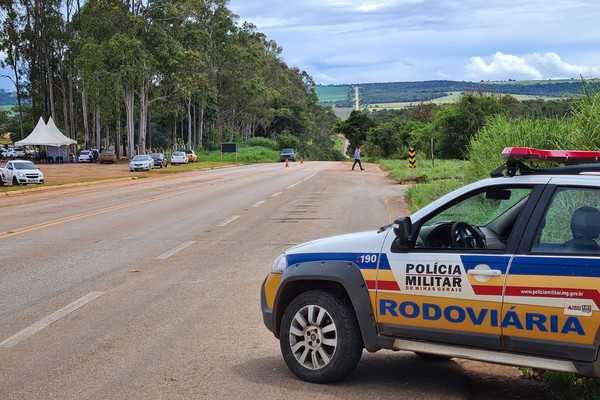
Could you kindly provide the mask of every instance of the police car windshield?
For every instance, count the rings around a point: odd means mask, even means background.
[[[444,210],[427,221],[424,225],[432,225],[442,221],[446,222],[453,221],[468,221],[471,225],[485,226],[498,218],[510,210],[518,204],[523,204],[526,199],[531,193],[532,188],[515,188],[511,189],[503,189],[501,193],[496,190],[490,196],[487,192],[482,192],[467,198],[460,202]]]

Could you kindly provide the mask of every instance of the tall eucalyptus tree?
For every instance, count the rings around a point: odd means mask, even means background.
[[[22,48],[20,36],[23,28],[22,23],[22,17],[19,13],[18,4],[11,0],[0,0],[0,27],[0,51],[6,55],[4,59],[0,60],[0,67],[10,69],[12,76],[4,74],[0,75],[9,79],[15,87],[16,92],[19,120],[20,138],[24,140],[23,115],[23,109],[22,104],[24,96],[21,77],[24,73],[24,61],[21,54]]]

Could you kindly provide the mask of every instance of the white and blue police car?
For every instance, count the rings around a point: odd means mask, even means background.
[[[401,350],[450,358],[456,357],[510,365],[576,373],[600,378],[598,355],[600,344],[600,162],[600,152],[508,148],[502,153],[507,162],[488,179],[468,185],[437,200],[410,216],[403,217],[377,231],[351,234],[318,240],[293,247],[277,258],[261,289],[261,308],[265,325],[279,340],[283,357],[290,370],[302,380],[319,383],[333,382],[351,374],[364,351]],[[569,163],[563,166],[540,168],[534,165],[536,161]]]

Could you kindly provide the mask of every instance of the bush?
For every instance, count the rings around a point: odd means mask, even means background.
[[[487,119],[485,126],[470,143],[469,156],[470,161],[465,178],[465,182],[473,182],[489,175],[491,171],[506,162],[500,157],[504,147],[531,147],[543,149],[584,150],[595,150],[600,148],[600,92],[598,87],[592,84],[587,84],[580,100],[572,103],[573,110],[572,117],[560,117],[545,119],[510,119],[506,116],[500,115]]]
[[[511,120],[508,116],[500,115],[487,120],[486,126],[471,143],[469,151],[469,163],[465,175],[465,182],[473,182],[489,176],[490,172],[506,162],[501,156],[502,150],[506,147],[560,148],[564,145],[561,139],[566,136],[570,125],[562,119],[543,119],[539,120],[523,119]]]
[[[278,151],[280,147],[279,143],[275,140],[261,137],[255,137],[241,143],[240,142],[240,146],[247,147],[263,147]]]
[[[293,148],[297,150],[300,146],[300,139],[297,137],[293,135],[289,134],[282,134],[276,138],[276,140],[279,146],[279,149],[288,148]]]

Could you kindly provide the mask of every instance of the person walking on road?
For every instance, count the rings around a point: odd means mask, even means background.
[[[360,169],[360,170],[364,170],[364,168],[362,166],[360,158],[361,154],[361,150],[359,145],[355,148],[354,157],[354,162],[352,168],[353,171],[355,167],[358,162]]]

